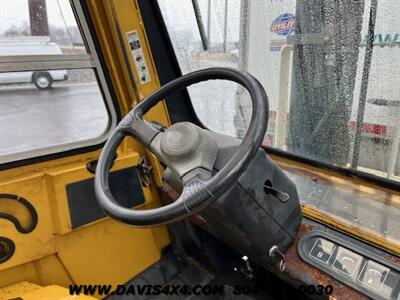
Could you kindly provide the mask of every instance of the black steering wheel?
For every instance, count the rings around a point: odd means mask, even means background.
[[[268,100],[264,89],[257,79],[248,73],[228,68],[210,68],[187,74],[168,83],[142,101],[124,117],[109,137],[102,151],[96,168],[95,181],[95,192],[99,206],[111,217],[127,224],[143,227],[157,226],[178,221],[199,212],[211,204],[220,196],[227,191],[247,168],[256,154],[263,140],[268,125]],[[164,139],[174,139],[170,143],[173,147],[180,143],[186,144],[186,140],[177,141],[182,135],[176,131],[167,135],[169,129],[181,123],[174,124],[164,132],[143,119],[144,114],[165,97],[198,82],[217,79],[228,80],[241,84],[249,92],[253,106],[251,120],[246,134],[236,152],[224,166],[216,173],[206,180],[196,177],[184,183],[182,192],[179,198],[173,203],[157,208],[145,210],[134,210],[123,207],[116,202],[109,188],[109,171],[114,160],[117,147],[127,135],[132,136],[150,150],[169,167],[173,167],[172,164],[179,163],[179,156],[173,162],[164,162],[162,152],[153,151],[154,140]],[[205,140],[199,139],[200,143]]]

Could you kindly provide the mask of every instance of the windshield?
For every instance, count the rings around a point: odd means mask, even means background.
[[[350,174],[355,172],[367,175],[372,179],[390,182],[397,186],[400,181],[400,22],[398,16],[400,0],[379,1],[373,0],[357,1],[349,0],[307,1],[283,0],[158,0],[159,4],[182,74],[208,67],[226,67],[237,68],[250,72],[261,82],[267,92],[270,106],[268,129],[264,141],[264,145],[308,163],[333,167]],[[391,249],[400,249],[400,194],[389,190],[379,189],[328,171],[324,172],[307,164],[297,164],[278,156],[273,157],[296,184],[304,211],[308,215],[340,227],[344,225],[363,238]],[[245,134],[251,114],[251,105],[247,92],[235,84],[227,81],[210,81],[189,87],[188,91],[197,116],[209,129],[226,134],[241,137]]]
[[[398,0],[379,1],[374,0],[358,1],[347,0],[333,1],[301,1],[285,0],[247,1],[243,0],[221,1],[160,0],[159,4],[180,66],[183,74],[206,67],[221,66],[237,68],[248,71],[260,80],[267,92],[270,106],[269,123],[264,144],[282,151],[319,162],[374,175],[400,183],[400,157],[399,153],[400,127],[400,22],[398,18],[400,4]],[[252,110],[247,93],[235,84],[222,81],[213,81],[190,87],[189,92],[195,110],[200,120],[212,130],[240,137],[244,136]]]

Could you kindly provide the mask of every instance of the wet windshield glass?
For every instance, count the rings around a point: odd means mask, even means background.
[[[183,74],[203,68],[219,66],[237,68],[250,72],[262,83],[268,95],[270,108],[268,128],[264,141],[264,145],[321,165],[336,166],[343,170],[348,169],[400,183],[400,157],[399,153],[400,125],[400,24],[398,16],[400,0],[379,1],[325,0],[302,1],[286,0],[228,0],[159,0],[160,7],[180,67]],[[296,185],[304,211],[317,218],[323,216],[324,221],[347,226],[362,233],[364,238],[374,236],[378,242],[400,248],[400,195],[349,181],[346,177],[330,176],[308,165],[294,166],[292,162],[274,157]],[[234,136],[242,137],[246,131],[251,113],[251,106],[248,95],[238,85],[224,81],[211,81],[193,86],[188,89],[195,110],[200,120],[212,130]]]
[[[348,0],[316,1],[239,1],[202,1],[160,0],[159,4],[181,69],[184,74],[201,68],[219,66],[238,68],[248,71],[258,78],[265,88],[269,97],[270,109],[268,130],[263,144],[289,153],[326,164],[351,169],[400,182],[400,157],[399,153],[400,123],[400,24],[398,17],[400,2],[396,0],[381,2],[375,0],[357,1]],[[251,106],[247,94],[234,84],[222,80],[190,87],[189,92],[196,112],[203,123],[213,130],[240,137],[245,133],[251,112]]]

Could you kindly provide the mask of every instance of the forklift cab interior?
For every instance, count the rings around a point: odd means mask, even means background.
[[[73,0],[69,1],[27,1],[31,23],[30,35],[46,32],[64,53],[57,55],[0,55],[0,75],[34,72],[52,80],[49,70],[67,70],[69,80],[57,84],[50,90],[31,90],[29,86],[0,86],[0,122],[4,130],[0,153],[0,299],[67,299],[71,297],[119,299],[148,299],[162,296],[263,299],[400,299],[400,89],[398,1],[261,1],[177,1]],[[52,31],[51,12],[61,14],[69,39],[78,31],[80,42],[69,45]],[[28,118],[28,122],[13,122],[7,114]],[[20,106],[27,106],[32,113],[26,115]],[[27,104],[24,97],[38,98]]]

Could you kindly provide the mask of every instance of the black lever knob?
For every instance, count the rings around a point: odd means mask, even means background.
[[[288,193],[284,192],[281,191],[271,186],[265,184],[264,187],[264,191],[267,193],[269,193],[282,202],[286,202],[288,201],[290,197]]]

